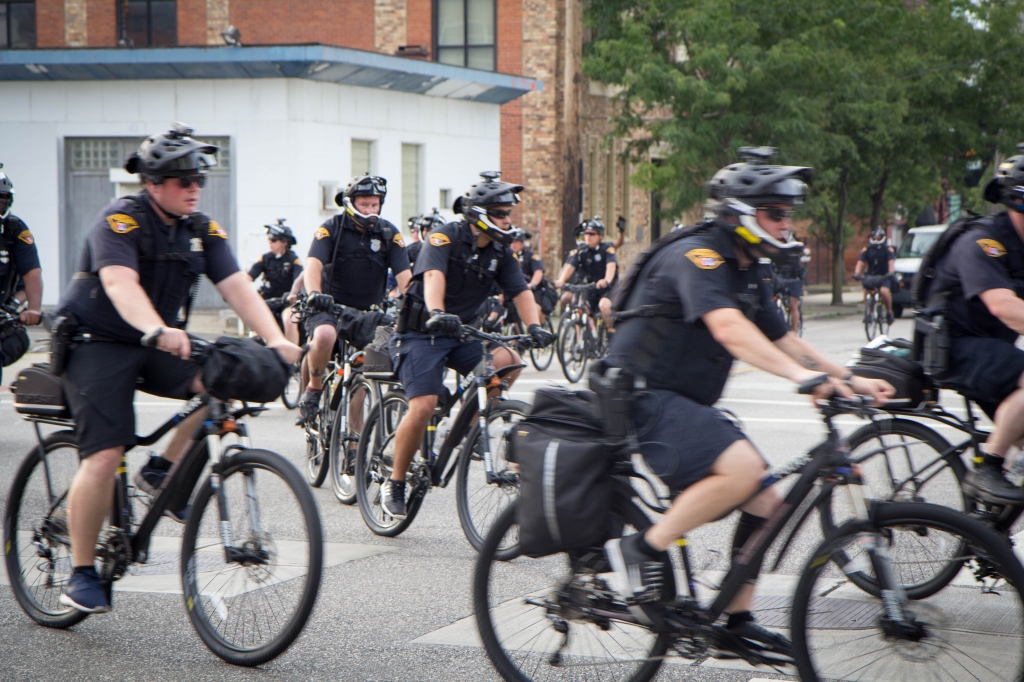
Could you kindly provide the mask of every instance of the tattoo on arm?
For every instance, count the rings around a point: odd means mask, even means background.
[[[820,363],[813,357],[809,355],[805,354],[801,359],[801,363],[805,368],[813,370],[817,370],[821,369]]]

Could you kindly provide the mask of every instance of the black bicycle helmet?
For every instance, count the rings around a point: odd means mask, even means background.
[[[204,173],[206,169],[217,164],[215,156],[218,150],[218,146],[200,142],[192,138],[193,129],[181,123],[175,123],[172,129],[165,133],[148,137],[140,146],[139,150],[131,154],[123,166],[129,173],[140,174],[143,179],[156,183],[162,182],[165,177]]]
[[[606,228],[601,219],[601,216],[595,215],[592,219],[584,220],[577,228],[581,235],[588,230],[593,230],[598,232],[601,237],[604,237],[606,232]]]
[[[523,230],[514,226],[513,227],[512,242],[518,241],[525,242],[528,237],[527,233]]]
[[[439,213],[437,208],[434,208],[432,213],[423,215],[419,220],[418,226],[421,232],[429,232],[435,228],[440,227],[446,224],[444,217]]]
[[[869,241],[873,244],[880,244],[884,242],[886,237],[885,231],[879,226],[876,226],[871,232],[869,236]]]
[[[285,225],[285,218],[279,218],[276,224],[268,224],[264,226],[269,237],[275,237],[284,241],[291,246],[297,245],[297,241],[290,227]]]
[[[15,191],[13,183],[5,173],[0,170],[0,215],[0,220],[6,219],[10,214],[13,204]],[[0,169],[4,168],[0,162]]]
[[[480,173],[482,181],[474,185],[462,196],[457,198],[453,206],[454,212],[462,214],[469,223],[476,226],[497,243],[508,246],[512,243],[513,228],[502,229],[493,224],[487,215],[487,207],[514,205],[520,202],[519,192],[523,191],[523,186],[500,181],[500,171],[487,171]]]
[[[777,149],[768,147],[738,149],[744,161],[720,169],[707,184],[708,200],[705,208],[711,218],[738,238],[759,257],[771,258],[779,266],[799,257],[803,250],[803,243],[796,241],[788,241],[773,236],[759,225],[756,215],[757,207],[776,204],[795,206],[802,204],[806,198],[808,185],[814,170],[808,167],[770,165],[770,161],[777,155]]]
[[[387,182],[385,178],[379,176],[365,175],[360,175],[352,178],[344,190],[336,195],[335,200],[338,205],[343,207],[357,225],[364,228],[370,228],[375,227],[380,218],[378,214],[364,214],[356,210],[352,199],[359,196],[375,196],[380,198],[380,205],[382,209],[387,193]]]
[[[993,178],[989,180],[984,189],[984,198],[987,202],[1002,204],[1017,212],[1024,212],[1024,154],[1018,154],[1001,163],[995,172]],[[1024,142],[1017,145],[1017,150],[1024,153]]]

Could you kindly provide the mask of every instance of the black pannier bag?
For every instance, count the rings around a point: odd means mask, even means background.
[[[607,539],[610,526],[609,504],[612,483],[610,473],[615,451],[605,440],[593,392],[571,391],[552,387],[538,389],[529,415],[512,430],[509,459],[518,464],[520,473],[520,497],[517,514],[521,551],[525,556],[540,557],[559,552],[600,545]]]
[[[50,373],[48,363],[36,363],[31,367],[21,370],[12,388],[15,398],[14,403],[15,409],[18,413],[35,416],[55,418],[70,418],[71,414],[60,379]]]
[[[289,367],[277,351],[263,346],[251,340],[224,336],[219,338],[207,351],[203,364],[202,382],[210,395],[221,400],[240,400],[257,403],[269,403],[280,397],[289,379]]]
[[[0,353],[3,361],[2,365],[6,367],[12,364],[21,358],[31,348],[31,342],[28,333],[24,327],[17,326],[6,332],[0,332]]]
[[[394,333],[394,327],[388,326],[377,326],[373,341],[365,347],[362,368],[363,374],[369,378],[381,378],[390,377],[394,373],[393,361],[389,352],[389,343]]]
[[[856,376],[885,380],[895,388],[896,392],[886,405],[903,408],[915,408],[923,402],[935,400],[935,389],[921,364],[912,359],[913,344],[903,339],[892,340],[885,337],[880,337],[865,347],[861,348],[859,357],[847,365]]]

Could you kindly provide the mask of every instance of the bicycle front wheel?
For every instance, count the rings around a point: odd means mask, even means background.
[[[885,335],[889,333],[888,312],[884,304],[879,297],[876,303],[875,317],[878,335]]]
[[[863,483],[870,489],[870,498],[890,502],[924,502],[943,505],[960,513],[974,509],[973,500],[964,494],[961,486],[966,470],[960,455],[940,434],[923,424],[906,419],[885,419],[861,427],[849,437],[850,459],[860,465]],[[913,544],[890,547],[897,578],[912,599],[925,598],[940,590],[958,574],[963,564],[959,559],[964,549],[962,545],[949,545],[943,550],[950,561],[942,564],[934,553],[926,558],[919,557]],[[825,499],[819,512],[824,537],[829,537],[840,526],[854,517],[854,511],[841,488],[836,488],[831,496]],[[863,591],[878,596],[878,583],[868,574],[854,570],[846,576]],[[848,565],[851,559],[840,549],[832,555],[838,566]]]
[[[519,477],[517,471],[512,471],[507,457],[513,428],[526,417],[530,406],[520,401],[506,400],[492,403],[487,415],[487,437],[481,432],[479,420],[474,422],[462,444],[457,470],[456,491],[459,520],[468,541],[478,552],[483,545],[484,538],[496,519],[519,496]],[[488,481],[484,458],[485,449],[489,449],[492,459],[492,481]],[[498,555],[510,552],[517,544],[517,538],[508,537],[516,544],[498,547]]]
[[[907,503],[878,504],[868,522],[855,521],[842,527],[816,550],[800,578],[792,605],[792,635],[799,678],[805,682],[823,680],[878,681],[884,680],[1017,681],[1024,679],[1024,606],[1021,599],[1024,571],[1006,538],[979,521],[938,505]],[[949,561],[945,547],[964,546],[960,559],[964,570],[946,587],[930,597],[915,601],[901,600],[889,591],[883,599],[870,599],[846,578],[850,571],[875,571],[864,547],[872,543],[884,549],[900,547],[924,560],[933,555],[943,566]],[[837,551],[852,557],[841,570],[833,564]]]
[[[287,409],[295,409],[300,402],[304,388],[301,376],[301,370],[299,365],[295,365],[290,368],[289,379],[280,399]]]
[[[530,347],[530,358],[532,363],[536,370],[542,372],[548,369],[552,362],[556,350],[554,342],[543,348]],[[543,328],[555,337],[555,331],[549,316],[544,323]]]
[[[473,586],[473,598],[477,627],[489,659],[503,679],[510,682],[562,682],[597,679],[619,682],[642,682],[652,679],[661,667],[670,638],[628,620],[622,606],[603,602],[596,607],[609,614],[622,613],[623,618],[596,619],[586,615],[594,605],[587,596],[608,593],[608,567],[600,550],[590,554],[591,564],[582,565],[583,560],[564,553],[537,559],[519,557],[517,547],[511,556],[502,556],[502,548],[518,543],[518,527],[515,522],[517,501],[504,510],[492,526],[478,555]],[[638,518],[628,522],[636,528],[647,528],[651,522],[630,503]]]
[[[4,515],[5,564],[12,591],[18,603],[28,616],[40,625],[57,628],[67,628],[83,620],[88,614],[58,603],[62,588],[70,578],[73,566],[67,520],[67,492],[77,472],[79,463],[77,439],[72,431],[60,431],[49,436],[43,441],[44,458],[40,458],[38,448],[34,448],[23,461],[12,483]]]
[[[867,340],[870,341],[875,338],[875,299],[873,295],[869,295],[865,303],[864,324]]]
[[[321,581],[323,542],[321,521],[313,495],[296,468],[278,454],[264,450],[250,449],[237,452],[224,460],[220,477],[230,524],[224,527],[211,478],[207,478],[195,497],[182,538],[181,567],[185,604],[196,631],[212,652],[229,663],[246,666],[260,665],[282,654],[299,635],[312,612]],[[229,557],[222,540],[226,532],[230,537],[234,553]]]
[[[306,427],[306,477],[310,487],[319,488],[327,478],[330,461],[328,447],[330,436],[329,431],[332,425],[332,414],[330,410],[331,392],[331,376],[324,378],[323,389],[317,414],[314,420],[313,428]]]
[[[571,383],[576,383],[583,377],[589,358],[583,323],[577,319],[569,318],[561,326],[558,343],[558,352],[559,360],[566,378]]]
[[[330,466],[329,476],[332,490],[341,504],[351,505],[356,502],[355,467],[356,448],[358,441],[358,433],[361,423],[370,412],[372,404],[372,391],[368,382],[362,379],[353,381],[346,394],[348,406],[340,406],[333,416],[329,445]],[[348,422],[345,428],[341,427],[344,415],[347,414]],[[352,423],[357,416],[360,423]]]

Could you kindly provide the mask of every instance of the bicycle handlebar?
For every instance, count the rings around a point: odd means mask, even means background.
[[[463,325],[460,334],[460,338],[473,337],[478,339],[500,344],[515,343],[519,343],[521,349],[528,349],[533,343],[532,338],[529,334],[521,335],[513,335],[507,336],[496,334],[488,333],[468,325]]]
[[[587,284],[567,284],[563,285],[563,290],[572,293],[587,293],[597,289],[597,283],[589,283]]]

